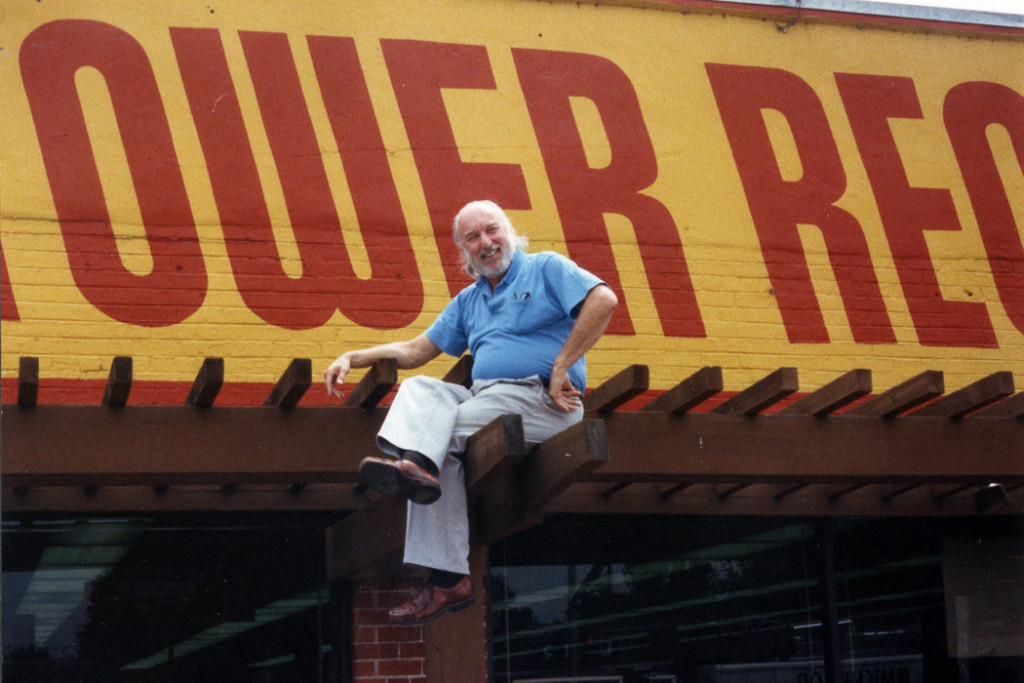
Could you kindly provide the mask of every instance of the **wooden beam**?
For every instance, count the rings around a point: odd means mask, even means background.
[[[724,501],[731,496],[751,486],[751,483],[738,483],[730,486],[720,491],[716,491],[716,497],[720,500]]]
[[[881,499],[887,502],[925,485],[925,483],[920,481],[886,487],[881,493]]]
[[[944,389],[944,379],[942,371],[928,370],[892,388],[887,391],[852,408],[843,414],[847,416],[869,416],[890,418],[909,410],[943,393]]]
[[[485,681],[494,679],[490,656],[490,632],[488,615],[489,607],[485,587],[493,585],[488,562],[488,549],[483,546],[471,546],[469,556],[470,578],[479,598],[467,608],[428,623],[422,627],[425,654],[423,668],[424,677],[414,676],[403,680],[431,682]],[[395,678],[388,677],[388,681],[402,681],[403,677]]]
[[[312,384],[312,375],[311,360],[307,358],[297,358],[292,360],[288,367],[279,380],[264,403],[264,406],[274,406],[287,409],[294,408],[302,397]]]
[[[38,401],[39,377],[39,359],[36,357],[20,357],[19,362],[18,387],[17,405],[22,408],[34,407]]]
[[[623,404],[647,390],[649,386],[649,368],[645,365],[631,365],[583,396],[584,409],[588,411],[594,411],[602,413],[612,412]]]
[[[3,449],[2,467],[4,484],[29,486],[146,485],[278,483],[286,486],[296,482],[356,482],[358,462],[365,456],[378,454],[374,441],[386,411],[333,407],[311,407],[285,412],[272,407],[222,407],[199,411],[187,406],[127,406],[114,412],[103,406],[63,406],[39,405],[32,409],[4,409],[2,416]]]
[[[605,498],[610,498],[616,493],[628,487],[632,482],[620,482],[610,487],[601,493],[601,496]]]
[[[827,498],[831,501],[835,501],[842,497],[859,490],[868,485],[868,482],[857,482],[853,483],[834,486],[829,486],[825,488]]]
[[[467,354],[461,357],[446,375],[442,379],[447,382],[459,384],[468,388],[472,385],[472,377],[473,357]]]
[[[682,482],[723,483],[754,481],[777,484],[874,482],[896,483],[922,479],[934,482],[1024,480],[1024,429],[1018,420],[950,420],[942,418],[901,418],[894,420],[841,416],[829,417],[766,415],[750,417],[693,412],[682,421],[665,414],[638,412],[614,412],[604,418],[611,460],[588,476],[586,481],[614,484],[623,481],[669,484]],[[643,439],[643,447],[637,448],[638,437]]]
[[[113,358],[109,373],[102,404],[107,407],[118,408],[125,406],[129,395],[133,379],[133,361],[131,357],[121,357]]]
[[[6,486],[160,485],[215,484],[358,482],[357,467],[363,456],[376,455],[375,438],[387,410],[308,406],[288,412],[266,407],[215,407],[200,412],[188,406],[127,406],[115,412],[101,406],[37,406],[31,409],[4,406],[0,431],[4,436],[3,479]],[[929,481],[1000,481],[1006,484],[1024,480],[1024,425],[1012,418],[961,419],[917,417],[888,420],[843,415],[825,418],[783,415],[737,416],[693,412],[681,420],[664,412],[616,412],[602,418],[612,459],[587,478],[610,485],[625,481],[659,483],[756,481],[781,484],[866,480],[893,483],[920,478]]]
[[[797,368],[784,367],[775,371],[753,385],[737,394],[712,411],[712,413],[734,415],[755,415],[799,389]]]
[[[574,483],[585,479],[589,473],[610,461],[606,433],[603,421],[594,419],[585,419],[579,423],[555,435],[534,447],[519,469],[518,477],[523,486],[527,509],[534,511],[540,511],[545,504]]]
[[[723,390],[723,378],[721,366],[706,366],[695,373],[646,405],[641,410],[666,412],[678,416],[686,413],[712,396]]]
[[[662,500],[667,500],[676,494],[681,492],[694,485],[694,482],[683,482],[678,484],[674,485],[667,489],[659,492],[659,498]]]
[[[713,493],[714,487],[708,484],[696,485],[668,498],[659,497],[658,492],[662,487],[656,484],[636,484],[610,498],[599,496],[605,485],[597,483],[579,483],[553,500],[545,509],[546,514],[695,515],[721,515],[805,517],[839,516],[912,517],[936,516],[953,517],[976,515],[975,501],[970,492],[937,503],[927,487],[921,487],[889,501],[880,499],[877,485],[865,487],[835,500],[827,499],[825,485],[811,485],[780,500],[771,497],[772,486],[753,486],[743,494],[720,500]],[[1001,515],[1024,515],[1024,495],[1011,496],[1011,506],[997,513]]]
[[[932,486],[932,493],[933,497],[939,504],[947,499],[969,490],[976,489],[978,485],[976,482],[971,484],[958,484],[951,486]]]
[[[206,358],[200,368],[195,379],[185,402],[186,405],[198,408],[208,408],[212,406],[224,382],[224,358]]]
[[[398,382],[397,365],[397,359],[387,358],[375,362],[348,396],[342,404],[347,407],[356,407],[367,410],[376,407]]]
[[[781,486],[772,495],[773,500],[780,502],[792,494],[804,489],[811,485],[810,483],[807,482],[803,483],[799,483]]]
[[[872,388],[871,370],[861,369],[854,369],[813,392],[805,396],[778,413],[785,415],[809,415],[822,416],[831,414],[859,398],[871,392]]]
[[[912,417],[944,417],[954,419],[960,418],[971,412],[978,410],[1014,393],[1014,381],[1012,372],[996,372],[969,385],[953,393],[940,398],[911,413]]]
[[[519,462],[508,477],[496,482],[480,497],[474,512],[474,535],[479,543],[489,543],[538,523],[543,515],[543,508],[547,503],[574,483],[583,479],[596,468],[608,462],[608,450],[603,421],[596,419],[584,420],[537,445]]]
[[[523,458],[527,451],[521,415],[505,415],[497,418],[468,438],[464,457],[466,489],[471,501],[494,481],[507,477],[513,466]]]
[[[216,512],[315,511],[331,513],[348,510],[356,510],[366,506],[368,496],[357,496],[352,491],[352,484],[309,484],[297,495],[284,485],[247,485],[239,487],[230,495],[225,495],[220,485],[136,486],[98,486],[91,498],[84,495],[85,487],[73,486],[19,488],[20,494],[12,488],[3,488],[3,513],[44,513],[55,514],[76,513],[103,514],[210,511]]]
[[[396,498],[380,497],[364,509],[358,510],[327,530],[327,559],[328,579],[349,578],[371,569],[377,572],[381,566],[394,566],[396,561],[400,566],[405,537],[406,501]]]
[[[1020,392],[1007,398],[977,412],[968,415],[968,418],[1013,418],[1020,419],[1024,418],[1024,392]]]

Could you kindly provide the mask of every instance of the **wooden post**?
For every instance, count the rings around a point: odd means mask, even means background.
[[[488,546],[474,544],[470,552],[470,576],[475,590],[476,600],[470,607],[459,612],[446,615],[423,626],[426,648],[425,672],[427,681],[490,681],[489,672],[487,613],[488,597],[486,591],[489,572]]]

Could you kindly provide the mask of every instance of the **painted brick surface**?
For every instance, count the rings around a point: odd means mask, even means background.
[[[723,366],[727,389],[741,389],[782,365],[799,367],[802,390],[813,390],[852,367],[869,367],[880,390],[928,368],[944,370],[949,391],[996,371],[1024,372],[1024,73],[1024,38],[1019,31],[887,24],[809,12],[783,32],[759,14],[669,3],[648,10],[625,3],[443,2],[420,9],[364,1],[337,12],[268,1],[202,13],[175,3],[155,3],[142,12],[95,3],[17,3],[5,9],[0,122],[3,393],[9,402],[20,356],[39,356],[43,402],[91,402],[115,354],[135,357],[134,402],[178,402],[205,356],[226,358],[225,401],[257,403],[294,356],[313,358],[316,375],[344,350],[418,335],[466,281],[459,273],[448,222],[459,205],[486,196],[502,204],[535,249],[567,254],[612,284],[623,301],[609,332],[588,357],[592,387],[630,363],[648,363],[654,390],[666,389],[706,364]],[[431,363],[424,372],[442,375],[454,358]]]

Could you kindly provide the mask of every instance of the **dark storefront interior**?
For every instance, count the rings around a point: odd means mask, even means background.
[[[860,683],[1024,683],[1024,519],[1018,516],[954,518],[811,518],[552,515],[544,524],[491,545],[490,623],[493,679],[503,683],[537,680],[678,681],[692,683],[824,682],[825,623],[838,638],[842,680]],[[152,680],[327,681],[333,636],[346,626],[334,608],[324,567],[324,530],[337,516],[317,514],[206,514],[111,518],[6,518],[3,527],[3,676],[8,681],[148,681]],[[822,610],[823,585],[832,585],[836,601]]]
[[[607,675],[609,681],[683,681],[699,683],[823,682],[821,533],[831,534],[834,545],[835,623],[843,662],[841,680],[859,683],[965,681],[1000,683],[1024,680],[1024,659],[1020,656],[1024,606],[1024,557],[1020,518],[978,518],[961,520],[860,518],[820,522],[805,519],[733,518],[640,518],[596,520],[570,517],[550,520],[545,526],[509,539],[495,550],[492,572],[496,579],[492,600],[495,680],[507,682],[570,676]],[[976,640],[975,651],[1016,652],[1016,657],[955,657],[948,646],[947,615],[959,596],[961,622],[953,637]],[[987,584],[966,586],[970,594],[951,596],[948,583],[971,583],[967,576],[980,561]],[[965,543],[981,552],[964,554]]]
[[[323,543],[325,518],[259,514],[32,520],[5,520],[3,530],[3,621],[4,679],[10,681],[320,681],[327,654],[329,592],[324,578]]]

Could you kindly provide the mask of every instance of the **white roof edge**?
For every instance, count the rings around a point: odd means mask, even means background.
[[[977,11],[973,10],[867,1],[863,0],[723,0],[745,4],[755,4],[789,8],[828,11],[929,21],[958,23],[1017,28],[1024,28],[1024,15]]]

